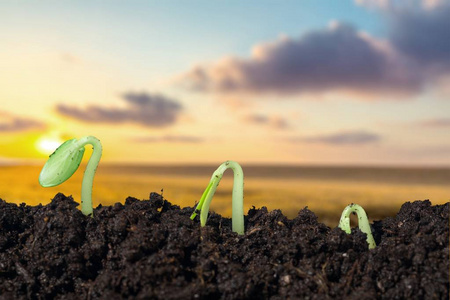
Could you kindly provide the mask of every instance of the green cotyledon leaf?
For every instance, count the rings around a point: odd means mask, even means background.
[[[84,147],[79,147],[76,145],[77,141],[76,139],[72,139],[65,142],[58,147],[50,156],[48,160],[44,166],[40,174],[39,178],[39,182],[41,186],[46,187],[51,187],[56,186],[62,183],[71,177],[78,168],[80,164],[84,154]]]

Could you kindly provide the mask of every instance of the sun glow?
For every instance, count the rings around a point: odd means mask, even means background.
[[[46,154],[50,154],[54,152],[63,142],[61,139],[54,137],[41,137],[41,138],[37,140],[36,145],[37,148],[41,153]]]

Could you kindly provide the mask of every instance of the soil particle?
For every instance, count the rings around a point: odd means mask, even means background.
[[[300,210],[296,218],[289,220],[279,210],[269,211],[264,207],[250,209],[246,218],[246,234],[241,236],[231,232],[231,220],[211,212],[206,227],[200,228],[198,220],[190,220],[192,208],[180,208],[163,199],[161,195],[152,192],[148,200],[140,200],[130,197],[122,204],[96,207],[93,218],[82,215],[72,198],[58,193],[49,205],[41,206],[14,205],[0,199],[0,299],[7,299],[290,299],[449,299],[449,204],[433,206],[427,201],[406,202],[395,217],[373,222],[372,226],[377,244],[376,249],[368,250],[365,234],[354,228],[350,236],[337,228],[330,228],[319,222],[315,214],[306,208]]]

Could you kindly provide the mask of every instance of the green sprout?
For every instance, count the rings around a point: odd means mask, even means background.
[[[215,192],[224,173],[229,168],[233,169],[234,179],[232,195],[232,231],[241,235],[244,234],[244,224],[243,201],[243,194],[244,182],[243,171],[241,167],[237,162],[231,161],[226,161],[218,167],[218,169],[214,172],[208,185],[204,192],[191,217],[192,221],[194,219],[198,212],[200,212],[200,222],[202,227],[206,225],[210,204]]]
[[[39,180],[40,185],[44,187],[51,187],[59,185],[71,177],[78,168],[82,160],[85,149],[84,147],[89,144],[93,146],[93,152],[86,167],[82,183],[81,198],[81,210],[84,215],[93,215],[92,198],[93,179],[102,154],[102,146],[99,140],[92,136],[87,136],[79,139],[80,140],[74,139],[68,140],[59,146],[50,156],[40,173]]]
[[[372,249],[376,247],[376,244],[373,237],[369,221],[368,222],[367,214],[361,206],[357,204],[351,204],[346,207],[342,213],[341,218],[339,222],[339,228],[346,232],[347,234],[351,234],[350,221],[350,213],[356,213],[358,217],[358,225],[359,229],[367,235],[367,241],[369,249]]]

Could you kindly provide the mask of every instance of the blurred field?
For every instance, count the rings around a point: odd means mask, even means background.
[[[394,215],[405,201],[430,199],[433,204],[441,204],[450,201],[450,169],[390,168],[320,167],[243,166],[245,177],[244,204],[246,212],[252,205],[258,207],[267,206],[269,210],[280,209],[290,218],[294,218],[299,210],[307,206],[319,216],[319,220],[331,226],[335,226],[344,207],[353,202],[363,206],[372,220]],[[99,204],[108,205],[118,202],[123,202],[129,195],[141,199],[148,199],[150,192],[162,192],[167,200],[182,207],[195,205],[209,181],[211,175],[217,166],[146,166],[142,167],[130,166],[116,166],[103,164],[99,167],[94,183],[93,198],[95,206]],[[9,202],[20,203],[24,202],[30,205],[45,204],[58,192],[73,196],[76,201],[80,200],[81,181],[84,170],[84,165],[73,177],[58,187],[50,188],[39,187],[38,178],[41,166],[1,166],[0,171],[0,198]],[[231,202],[232,170],[223,178],[210,209],[225,216],[231,216]]]

